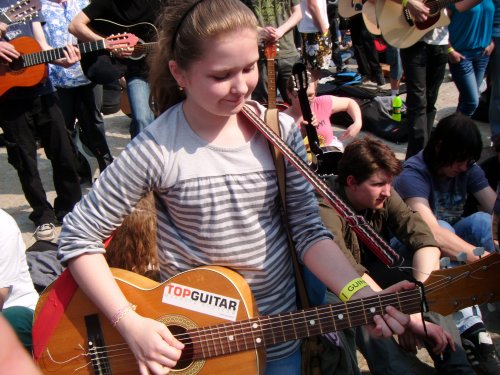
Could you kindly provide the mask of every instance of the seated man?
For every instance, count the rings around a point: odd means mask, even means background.
[[[38,299],[38,294],[35,289],[31,279],[26,259],[25,248],[21,233],[14,219],[4,211],[0,209],[0,314],[10,323],[20,340],[27,350],[31,352],[32,339],[31,338],[31,333],[34,310]]]
[[[482,147],[481,135],[473,120],[463,115],[456,113],[441,120],[436,127],[423,151],[410,158],[406,161],[402,172],[395,181],[394,187],[409,206],[420,214],[431,230],[443,253],[453,260],[457,260],[460,253],[465,253],[467,262],[472,262],[478,259],[479,252],[474,250],[479,247],[492,252],[494,248],[492,237],[492,213],[496,197],[495,191],[490,187],[482,169],[474,162],[480,158]],[[476,371],[482,374],[500,374],[500,363],[491,339],[485,329],[479,308],[475,306],[455,313],[454,317],[462,338],[462,342]],[[474,195],[483,211],[477,212],[467,217],[463,217],[464,206],[469,194]]]
[[[440,250],[430,230],[420,216],[409,208],[391,187],[392,180],[402,169],[401,163],[387,145],[375,139],[367,137],[362,139],[355,140],[347,146],[338,165],[338,176],[329,178],[326,182],[357,214],[364,216],[367,221],[381,237],[388,241],[393,235],[406,246],[405,263],[406,269],[412,268],[414,278],[423,283],[432,271],[439,268]],[[454,342],[460,342],[459,334],[452,320],[433,313],[428,313],[426,326],[429,334],[426,338],[420,314],[411,315],[410,334],[399,338],[399,346],[394,339],[371,340],[361,328],[357,330],[357,345],[366,358],[372,374],[418,374],[418,368],[414,368],[417,359],[402,349],[416,352],[415,342],[426,345],[439,373],[458,374],[474,374],[463,349],[455,346]],[[398,269],[387,268],[361,241],[343,217],[324,202],[320,202],[321,215],[324,223],[335,235],[335,240],[341,249],[356,263],[359,272],[368,283],[379,290],[398,281],[412,277]]]

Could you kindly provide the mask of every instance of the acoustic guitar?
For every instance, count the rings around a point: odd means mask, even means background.
[[[226,268],[215,266],[200,267],[177,275],[161,284],[136,274],[114,268],[113,273],[119,286],[129,300],[136,305],[138,313],[166,324],[176,338],[185,344],[181,358],[174,370],[174,374],[263,374],[265,359],[263,350],[266,346],[371,323],[375,314],[382,314],[386,306],[391,305],[408,314],[431,310],[446,315],[468,306],[499,300],[500,286],[496,279],[500,271],[500,254],[491,254],[471,264],[432,272],[422,289],[418,288],[349,301],[345,304],[330,304],[298,311],[267,316],[257,316],[257,307],[247,284],[239,274]],[[43,374],[138,374],[138,368],[134,356],[121,336],[81,290],[77,289],[38,363]],[[52,286],[42,293],[35,312],[35,320],[44,303],[54,303],[45,299]]]
[[[6,10],[0,13],[0,22],[4,23],[8,25],[25,22],[28,21],[37,15],[41,8],[40,0],[20,0],[6,9]]]
[[[450,4],[460,1],[461,0],[424,0],[423,2],[430,10],[427,20],[423,22],[418,22],[414,20],[407,8],[403,8],[402,4],[389,0],[377,0],[375,7],[379,26],[382,34],[387,43],[397,48],[407,48],[413,45],[417,42],[429,31],[437,27],[447,26],[450,22],[450,18],[446,15],[444,8]]]
[[[376,35],[380,35],[381,33],[380,29],[378,26],[377,16],[376,16],[374,4],[369,1],[365,0],[338,0],[338,9],[339,15],[345,18],[349,18],[360,13],[362,13],[365,25],[370,33]]]
[[[115,58],[102,51],[82,56],[81,63],[82,69],[85,75],[92,81],[99,84],[107,84],[125,75],[128,69],[133,66],[142,65],[145,57],[156,47],[158,38],[158,30],[153,24],[145,22],[129,25],[125,25],[104,19],[95,19],[90,22],[89,26],[93,31],[99,35],[104,36],[128,33],[135,35],[139,38],[130,57],[124,58]]]
[[[47,77],[48,72],[46,64],[59,59],[64,58],[64,47],[43,51],[37,41],[30,37],[23,36],[12,40],[10,42],[22,56],[7,65],[0,65],[0,96],[9,90],[15,87],[29,87],[34,86]],[[133,34],[123,34],[109,37],[100,41],[81,43],[77,45],[82,55],[90,52],[102,50],[115,50],[134,46],[139,39]]]

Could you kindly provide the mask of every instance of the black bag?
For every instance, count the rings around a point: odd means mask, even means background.
[[[397,121],[393,120],[390,113],[379,96],[360,105],[363,119],[363,129],[369,131],[378,136],[386,140],[396,143],[404,143],[408,141],[408,128],[406,118],[406,111],[402,109],[401,116],[401,121]]]

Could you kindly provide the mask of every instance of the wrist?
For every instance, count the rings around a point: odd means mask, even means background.
[[[449,46],[447,50],[448,55],[449,54],[455,51],[453,47]]]
[[[409,0],[402,0],[401,5],[402,3],[403,8],[406,8],[408,4]]]
[[[368,286],[367,282],[363,279],[359,277],[352,280],[345,285],[339,293],[339,297],[341,301],[345,303],[351,299],[353,295],[358,293],[361,290]]]

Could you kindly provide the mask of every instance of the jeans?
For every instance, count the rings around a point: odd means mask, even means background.
[[[399,81],[403,75],[403,71],[401,59],[400,54],[398,49],[387,44],[386,55],[386,60],[390,67],[390,78],[394,80]]]
[[[148,125],[154,120],[154,115],[150,107],[149,96],[150,98],[150,88],[147,80],[139,76],[134,76],[130,77],[127,77],[127,87],[128,95],[132,112],[132,121],[130,125],[130,133],[132,139],[137,135]]]
[[[437,99],[439,88],[444,78],[445,71],[447,60],[447,45],[431,45],[423,42],[419,42],[410,47],[399,50],[406,78],[407,96],[406,102],[407,112],[407,120],[409,136],[406,155],[406,159],[416,154],[423,149],[427,142],[434,123],[436,112],[435,104]]]
[[[461,54],[465,56],[465,59],[453,64],[449,64],[451,74],[459,93],[459,99],[457,109],[457,111],[462,113],[468,116],[472,116],[479,104],[479,87],[484,77],[489,60],[489,56],[483,54],[484,50],[482,48],[471,51],[460,51]]]
[[[500,48],[500,37],[494,37],[493,39],[496,47],[490,59],[489,71],[491,87],[489,110],[489,118],[491,130],[491,136],[493,140],[496,137],[500,137],[500,51],[497,49]]]
[[[491,215],[483,212],[478,212],[462,219],[453,226],[446,222],[438,219],[439,225],[454,233],[465,241],[478,247],[482,247],[491,252],[493,251],[492,230],[491,226],[492,220]],[[460,333],[461,334],[474,325],[478,323],[483,323],[481,312],[478,305],[470,307],[468,307],[454,313],[453,317]]]
[[[288,81],[292,75],[292,69],[294,64],[299,60],[299,55],[287,58],[282,58],[275,60],[276,87],[285,103],[292,103],[288,95],[288,88],[287,90]],[[268,103],[267,73],[267,61],[261,58],[258,63],[259,73],[259,79],[256,87],[252,95],[252,99],[262,103]]]
[[[300,348],[293,353],[288,357],[273,361],[266,361],[265,375],[301,375],[301,353]]]

